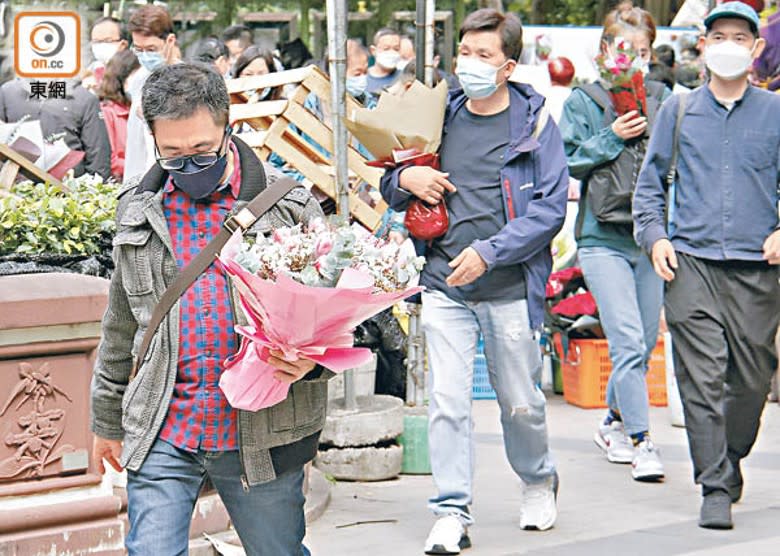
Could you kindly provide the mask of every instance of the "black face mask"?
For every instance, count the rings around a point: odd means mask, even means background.
[[[183,168],[179,170],[168,170],[176,186],[195,200],[203,199],[214,193],[220,185],[220,181],[227,165],[227,154],[225,153],[215,162],[210,166],[203,168],[199,166],[189,159]]]
[[[181,168],[173,169],[167,168],[163,161],[168,159],[157,159],[161,166],[169,172],[176,186],[195,200],[204,199],[216,191],[220,186],[220,181],[227,166],[227,147],[225,152],[209,165],[205,166],[197,163],[198,158],[213,157],[215,153],[207,153],[181,157],[184,161]],[[228,126],[220,146],[220,152],[226,144],[232,130]]]

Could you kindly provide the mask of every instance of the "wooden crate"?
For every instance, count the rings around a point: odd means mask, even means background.
[[[253,128],[254,132],[237,135],[256,150],[264,161],[274,152],[306,178],[305,186],[317,189],[332,199],[337,200],[333,159],[333,133],[330,125],[305,108],[304,104],[309,94],[314,93],[326,107],[330,106],[330,83],[326,75],[314,66],[291,70],[229,80],[228,91],[231,97],[230,123],[245,122]],[[348,163],[350,175],[350,212],[353,218],[372,231],[378,227],[387,206],[379,194],[379,182],[384,171],[367,165],[368,161],[350,144],[348,154]],[[288,100],[265,101],[248,104],[247,100],[253,92],[267,87],[285,87],[292,90]],[[347,113],[359,107],[359,103],[347,96]],[[301,135],[306,135],[326,150],[325,155]]]
[[[47,182],[61,188],[63,187],[60,181],[43,170],[39,168],[29,160],[20,154],[4,144],[0,144],[0,195],[4,191],[8,191],[16,181],[19,176],[25,177],[35,182]]]

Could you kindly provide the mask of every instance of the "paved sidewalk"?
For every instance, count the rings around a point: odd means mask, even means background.
[[[564,555],[699,556],[759,556],[780,554],[780,406],[768,404],[758,443],[743,465],[746,484],[743,501],[734,507],[735,530],[731,531],[707,531],[696,527],[700,500],[698,490],[693,484],[684,429],[669,426],[667,408],[651,408],[651,424],[654,440],[661,449],[667,477],[664,484],[639,484],[630,478],[630,466],[609,464],[591,439],[604,410],[583,410],[564,403],[561,396],[552,396],[548,406],[551,439],[561,478],[557,527],[544,533],[523,531],[518,527],[519,483],[505,459],[495,401],[474,402],[475,434],[477,445],[474,515],[477,523],[470,532],[474,548],[464,551],[464,556]],[[307,543],[315,556],[400,556],[419,555],[433,518],[426,508],[426,498],[433,492],[430,476],[402,476],[399,480],[377,483],[339,483],[333,486],[330,509],[308,529]],[[383,523],[359,523],[385,519]]]

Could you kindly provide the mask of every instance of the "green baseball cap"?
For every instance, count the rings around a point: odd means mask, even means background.
[[[753,32],[757,32],[759,28],[760,24],[759,16],[753,8],[746,4],[740,1],[729,1],[715,7],[707,16],[704,21],[705,26],[709,30],[715,20],[723,18],[730,18],[743,19],[749,23]]]

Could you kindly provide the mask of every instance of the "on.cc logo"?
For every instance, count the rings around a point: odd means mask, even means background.
[[[30,44],[35,53],[43,57],[51,57],[60,53],[65,45],[65,35],[61,26],[52,21],[43,21],[34,26],[30,33]]]

